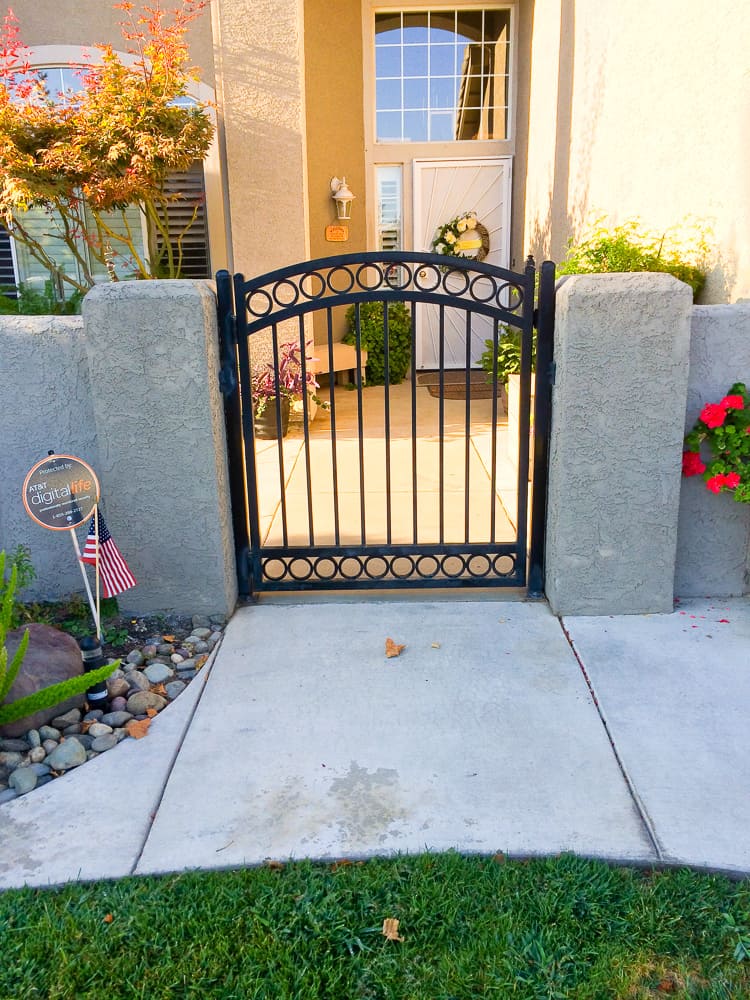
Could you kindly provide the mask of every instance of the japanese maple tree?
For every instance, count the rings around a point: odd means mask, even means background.
[[[190,81],[198,78],[188,62],[187,29],[206,7],[206,0],[183,0],[178,7],[165,9],[158,0],[137,9],[130,1],[113,5],[124,14],[120,26],[129,58],[124,59],[109,45],[96,46],[89,63],[77,71],[78,86],[72,91],[50,93],[44,73],[31,68],[28,49],[21,40],[18,20],[9,9],[0,29],[0,215],[8,230],[52,273],[83,293],[94,284],[89,258],[99,261],[116,281],[115,260],[127,260],[136,277],[180,277],[183,239],[195,219],[199,205],[193,204],[192,216],[180,233],[170,235],[166,209],[183,195],[168,194],[166,182],[170,172],[184,170],[207,155],[214,131],[207,105],[186,100]],[[47,246],[34,237],[23,216],[30,208],[42,208],[53,222],[50,235],[64,243],[76,260],[80,274],[61,273]],[[147,252],[143,253],[124,210],[136,205],[145,219],[148,236]],[[113,217],[122,221],[113,227]]]

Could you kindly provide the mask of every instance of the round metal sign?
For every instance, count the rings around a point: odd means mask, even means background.
[[[68,530],[85,522],[91,515],[99,499],[99,482],[92,468],[85,462],[74,456],[62,454],[52,454],[34,465],[27,475],[23,487],[23,502],[29,516],[42,526],[51,530]]]

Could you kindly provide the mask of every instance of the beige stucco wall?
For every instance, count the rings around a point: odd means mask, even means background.
[[[637,216],[650,228],[667,228],[693,216],[711,228],[719,253],[702,300],[720,302],[750,296],[750,186],[747,182],[747,150],[750,143],[750,77],[747,60],[750,43],[750,9],[744,0],[726,0],[710,6],[682,0],[634,0],[625,6],[617,0],[535,0],[526,232],[530,246],[561,260],[568,235],[578,233],[587,218],[606,213],[615,223]]]
[[[231,230],[235,270],[251,276],[307,258],[309,252],[307,206],[302,0],[212,0],[220,125],[225,141],[228,197],[231,208]]]
[[[13,9],[20,22],[21,38],[29,46],[58,44],[92,46],[98,44],[111,44],[114,49],[125,52],[128,46],[123,38],[117,23],[124,19],[124,12],[113,9],[110,4],[101,0],[14,0]],[[212,87],[214,83],[213,58],[213,46],[209,13],[204,13],[190,26],[189,37],[191,62],[198,68],[201,81]]]

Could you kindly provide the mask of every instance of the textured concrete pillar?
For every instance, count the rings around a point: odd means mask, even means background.
[[[175,281],[141,281],[96,286],[85,298],[83,316],[99,451],[99,472],[105,520],[139,583],[118,599],[125,612],[144,613],[170,609],[183,613],[228,613],[236,602],[236,578],[229,501],[222,400],[218,388],[218,362],[215,297],[209,282]]]
[[[599,614],[671,612],[672,607],[692,302],[691,289],[667,274],[611,274],[569,277],[558,290],[555,340],[556,382],[554,387],[547,534],[546,593],[556,614]]]

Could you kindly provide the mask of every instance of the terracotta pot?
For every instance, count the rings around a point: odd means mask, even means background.
[[[277,422],[277,410],[275,398],[268,399],[261,414],[255,413],[253,421],[255,438],[271,440],[285,437],[288,431],[290,410],[290,401],[288,397],[282,397],[280,401],[280,434]]]

